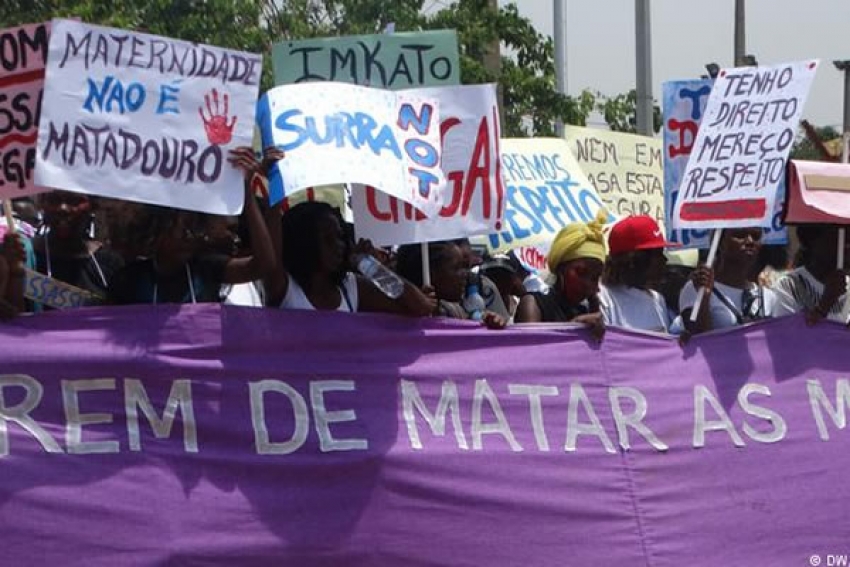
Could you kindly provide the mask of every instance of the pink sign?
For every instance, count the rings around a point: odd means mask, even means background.
[[[36,144],[44,78],[45,63],[48,47],[50,23],[25,25],[0,31],[0,121],[0,198],[15,198],[45,190],[33,184],[33,175],[36,153]]]
[[[850,223],[850,165],[826,162],[795,161],[791,162],[789,173],[788,209],[786,222],[795,223],[825,223],[846,224]]]

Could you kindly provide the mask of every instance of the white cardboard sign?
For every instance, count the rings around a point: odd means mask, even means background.
[[[53,20],[39,133],[35,178],[36,184],[84,193],[218,214],[239,214],[244,195],[242,174],[227,163],[228,151],[239,146],[251,146],[258,87],[262,70],[262,56],[124,30],[95,26],[68,20]]]
[[[278,162],[270,177],[270,200],[275,203],[297,191],[310,187],[346,183],[358,183],[371,185],[430,214],[439,208],[445,181],[440,165],[439,111],[436,101],[416,89],[396,92],[340,83],[327,82],[279,86],[269,91],[260,101],[258,119],[264,147],[275,146],[286,152],[286,158]]]
[[[683,176],[672,218],[673,229],[693,229],[768,226],[774,213],[779,185],[785,174],[787,159],[795,139],[797,127],[819,61],[805,61],[766,67],[747,67],[722,70],[713,86],[699,130]]]
[[[353,186],[352,201],[357,237],[369,239],[376,245],[391,245],[442,240],[490,233],[500,229],[505,205],[505,190],[501,170],[499,146],[500,124],[495,84],[416,89],[416,93],[435,98],[438,102],[441,114],[440,131],[442,138],[442,168],[447,180],[442,206],[437,213],[427,218],[410,206],[366,186]]]

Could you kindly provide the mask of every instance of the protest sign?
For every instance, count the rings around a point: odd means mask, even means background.
[[[514,253],[524,269],[533,274],[536,274],[548,270],[547,257],[548,249],[536,246],[524,246],[514,249]]]
[[[41,23],[0,30],[0,67],[2,71],[0,78],[0,198],[14,198],[36,193],[43,190],[34,184],[33,175],[36,158],[36,144],[44,80],[44,71],[48,48],[50,23]]]
[[[775,211],[779,184],[785,174],[787,158],[794,141],[799,120],[818,62],[807,61],[768,67],[745,67],[721,71],[713,86],[680,186],[671,219],[673,229],[770,226]]]
[[[791,160],[788,174],[790,186],[788,198],[787,223],[825,223],[846,225],[850,223],[850,164],[842,163],[819,162]]]
[[[684,172],[691,154],[704,113],[713,82],[712,78],[692,80],[665,82],[663,86],[663,144],[664,166],[665,208],[667,236],[668,241],[680,244],[683,248],[708,248],[710,241],[710,231],[705,229],[673,229],[670,216],[675,207]],[[784,177],[780,182],[773,214],[769,226],[764,226],[763,244],[786,244],[788,240],[788,232],[782,221],[783,197],[785,193],[785,182]]]
[[[303,202],[325,202],[340,210],[343,217],[347,222],[353,222],[353,217],[350,208],[350,191],[346,185],[334,185],[315,187],[309,187],[292,195],[281,202],[281,208],[284,213],[294,206]],[[268,180],[263,175],[255,175],[252,181],[253,194],[259,198],[269,200]]]
[[[56,309],[68,309],[104,303],[104,298],[82,289],[31,270],[25,268],[24,297],[30,300]]]
[[[460,67],[456,32],[452,30],[425,31],[285,41],[274,45],[272,52],[275,81],[277,85],[317,81],[334,81],[394,90],[414,87],[454,85],[460,83]]]
[[[419,90],[395,92],[339,83],[307,83],[273,88],[264,95],[258,107],[258,118],[264,147],[277,146],[288,156],[276,163],[269,177],[270,201],[275,203],[301,189],[337,183],[358,183],[371,185],[428,213],[433,213],[441,204],[440,200],[445,180],[440,164],[440,119],[436,101]]]
[[[440,130],[442,137],[442,168],[447,180],[443,198],[444,204],[438,213],[428,218],[411,207],[381,193],[370,187],[354,186],[352,192],[352,206],[358,238],[370,239],[375,245],[390,245],[458,238],[479,234],[487,234],[500,229],[505,203],[504,189],[499,154],[499,115],[495,86],[491,84],[419,89],[415,92],[438,99],[441,118]]]
[[[571,153],[567,142],[559,139],[534,138],[530,139],[501,139],[501,156],[502,170],[506,186],[506,201],[501,231],[489,235],[488,246],[492,252],[499,252],[518,247],[542,245],[547,248],[562,227],[573,222],[587,222],[593,220],[603,205],[594,189]]]
[[[4,564],[66,565],[69,558],[84,557],[86,566],[199,564],[210,565],[457,565],[546,565],[638,565],[779,565],[808,563],[810,553],[844,552],[847,541],[850,385],[845,329],[836,323],[807,327],[802,316],[692,339],[685,351],[673,340],[608,329],[604,343],[590,347],[587,331],[560,327],[512,328],[496,333],[466,322],[222,307],[205,305],[83,309],[24,319],[0,328],[0,450]]]
[[[53,20],[38,142],[35,183],[78,192],[217,214],[239,214],[244,197],[242,173],[227,163],[228,151],[239,146],[250,146],[262,61],[260,56],[172,39],[65,20]]]
[[[663,166],[661,154],[661,142],[655,139],[637,135],[571,126],[564,126],[564,135],[578,163],[611,213],[618,217],[633,215],[649,215],[663,227],[664,215]]]

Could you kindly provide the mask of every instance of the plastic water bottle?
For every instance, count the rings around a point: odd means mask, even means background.
[[[368,254],[361,254],[356,259],[358,271],[365,277],[371,281],[379,290],[392,299],[396,299],[403,294],[405,285],[403,280],[374,257]]]
[[[477,283],[469,283],[467,286],[466,293],[462,304],[470,319],[480,321],[483,317],[486,307],[484,299],[479,292],[479,288]]]

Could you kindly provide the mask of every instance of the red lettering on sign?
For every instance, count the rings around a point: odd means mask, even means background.
[[[672,145],[668,145],[668,153],[670,158],[675,158],[681,155],[690,155],[695,141],[699,126],[694,120],[680,121],[671,118],[668,122],[668,129],[672,131],[677,131],[679,136],[679,141],[678,146]],[[690,134],[690,141],[687,141],[687,134]]]

